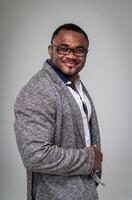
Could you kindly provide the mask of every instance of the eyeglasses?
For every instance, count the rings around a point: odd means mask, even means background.
[[[71,48],[69,47],[64,45],[60,45],[58,46],[54,44],[51,44],[52,47],[53,45],[56,49],[57,53],[63,55],[67,55],[72,51],[74,55],[78,57],[82,57],[86,56],[86,55],[88,51],[88,49],[84,49],[86,48],[79,46],[81,47]]]

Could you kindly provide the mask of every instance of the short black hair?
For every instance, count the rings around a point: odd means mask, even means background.
[[[72,23],[67,23],[65,24],[64,24],[60,26],[54,31],[51,39],[51,43],[52,43],[54,38],[55,38],[56,34],[57,36],[61,30],[70,30],[75,32],[82,33],[85,37],[88,42],[89,45],[89,40],[87,35],[84,30],[77,25],[76,25]]]

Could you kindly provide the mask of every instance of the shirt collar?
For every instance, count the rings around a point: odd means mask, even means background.
[[[54,65],[51,59],[47,59],[46,62],[58,75],[66,85],[70,83],[71,83],[67,77]]]

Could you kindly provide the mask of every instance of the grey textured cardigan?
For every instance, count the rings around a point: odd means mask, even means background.
[[[42,69],[36,74],[33,77],[20,92],[17,98],[14,109],[15,115],[15,122],[14,126],[18,148],[27,172],[27,199],[30,200],[97,200],[98,196],[94,179],[88,176],[91,172],[94,161],[94,151],[90,148],[86,148],[84,133],[83,122],[79,108],[74,98],[62,80],[54,70],[46,63],[45,63]],[[90,127],[92,143],[97,145],[100,149],[100,139],[98,123],[94,107],[91,99],[84,86],[83,89],[90,101],[92,109],[92,113],[90,123]]]

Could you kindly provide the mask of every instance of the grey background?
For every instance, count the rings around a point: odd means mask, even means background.
[[[132,136],[131,132],[132,128],[132,112],[131,103],[132,96],[131,92],[132,78],[132,44],[131,40],[132,34],[132,0],[126,0],[69,0],[65,1],[61,0],[4,0],[0,2],[0,95],[0,132],[1,136],[0,143],[0,200],[22,200],[26,199],[26,174],[16,146],[13,127],[14,118],[13,107],[16,97],[21,88],[29,80],[31,76],[41,68],[44,61],[48,56],[47,47],[50,42],[51,35],[55,28],[64,23],[69,22],[77,23],[87,32],[90,40],[90,48],[85,69],[82,71],[81,76],[95,103],[98,115],[101,132],[102,144],[102,149],[104,153],[103,172],[103,179],[107,186],[105,187],[98,186],[99,195],[101,200],[128,200],[132,199],[132,158],[131,154],[132,150]]]

